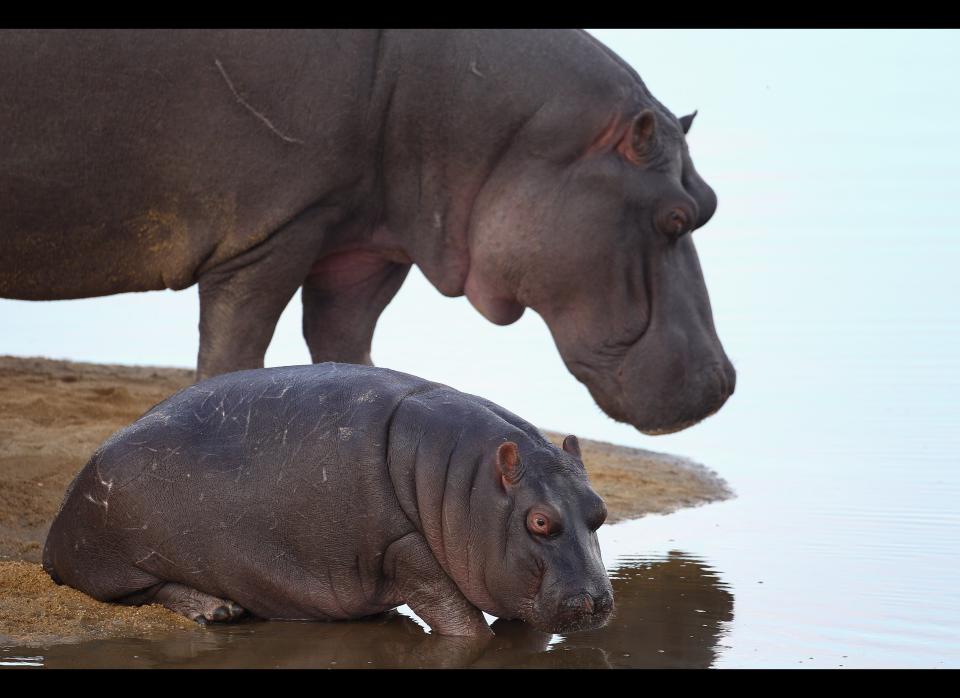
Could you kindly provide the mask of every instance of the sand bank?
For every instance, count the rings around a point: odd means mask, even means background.
[[[0,644],[66,642],[97,637],[147,634],[162,629],[192,628],[189,622],[159,607],[130,608],[100,603],[72,589],[56,586],[43,572],[38,563],[47,530],[68,484],[94,451],[111,433],[131,422],[155,404],[193,382],[193,372],[182,369],[92,364],[43,359],[0,356]],[[608,505],[610,523],[651,513],[664,513],[730,497],[732,491],[714,472],[685,458],[593,441],[578,434],[591,483]],[[558,444],[564,435],[547,431],[547,435]]]

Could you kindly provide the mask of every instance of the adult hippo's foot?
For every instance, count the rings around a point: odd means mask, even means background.
[[[218,598],[177,583],[167,583],[162,586],[153,597],[153,602],[161,604],[167,608],[203,625],[209,622],[230,622],[236,620],[245,613],[245,609],[232,601]]]

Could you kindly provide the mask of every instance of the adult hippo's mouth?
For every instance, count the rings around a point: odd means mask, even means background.
[[[729,396],[733,394],[736,381],[735,372],[731,369],[731,378],[728,380],[725,376],[725,372],[722,367],[715,367],[716,374],[720,376],[721,385],[720,392],[724,397],[715,403],[715,406],[711,408],[705,413],[700,416],[684,421],[680,421],[673,425],[659,428],[650,428],[641,430],[646,434],[653,436],[671,434],[681,431],[698,423],[717,413],[722,408]]]
[[[735,390],[736,372],[717,343],[718,354],[711,352],[706,364],[692,371],[689,366],[696,363],[685,358],[690,352],[689,342],[674,352],[663,350],[662,339],[655,336],[651,322],[632,342],[605,342],[591,351],[588,358],[572,358],[565,360],[568,370],[587,387],[596,403],[613,419],[631,424],[647,435],[664,435],[680,431],[694,425],[718,412]]]

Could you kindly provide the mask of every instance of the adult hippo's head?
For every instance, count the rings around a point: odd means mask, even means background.
[[[559,99],[544,106],[515,134],[513,144],[477,198],[470,230],[470,273],[464,289],[469,299],[484,316],[500,325],[515,321],[530,306],[545,319],[568,369],[585,385],[606,414],[650,434],[668,433],[688,427],[717,411],[734,391],[735,372],[717,337],[707,291],[691,234],[709,220],[717,207],[716,195],[695,170],[684,138],[694,117],[677,118],[646,94],[614,109],[592,108],[588,113]]]

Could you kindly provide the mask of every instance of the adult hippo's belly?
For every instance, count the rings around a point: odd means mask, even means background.
[[[609,415],[653,434],[683,428],[718,410],[733,391],[735,376],[714,329],[710,304],[690,233],[711,219],[717,198],[693,167],[685,137],[693,117],[677,118],[650,94],[634,70],[586,33],[574,31],[96,30],[87,31],[15,30],[0,34],[0,130],[0,296],[34,301],[200,286],[199,378],[260,366],[280,314],[298,289],[302,290],[304,335],[313,361],[369,362],[373,328],[414,263],[445,296],[465,295],[489,321],[507,325],[530,307],[544,318],[567,366]]]

